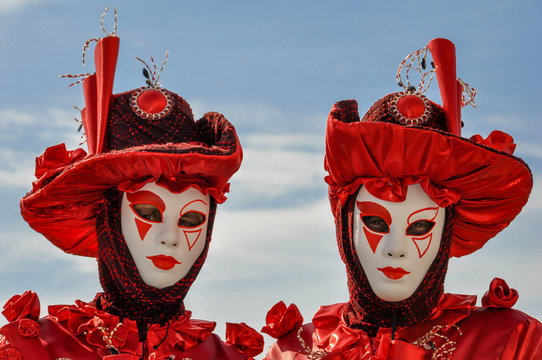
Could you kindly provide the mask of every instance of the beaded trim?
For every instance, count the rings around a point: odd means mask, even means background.
[[[133,111],[139,116],[145,119],[152,120],[158,120],[163,118],[167,116],[171,110],[173,106],[173,99],[168,91],[158,87],[152,87],[149,86],[136,89],[131,96],[130,105]],[[167,103],[163,110],[158,113],[150,113],[146,112],[139,107],[137,103],[137,99],[142,93],[148,89],[152,89],[161,92],[165,96]]]
[[[307,359],[312,360],[319,360],[326,356],[327,355],[326,351],[321,349],[321,350],[314,351],[309,348],[306,344],[302,337],[302,327],[300,327],[297,333],[297,337],[303,349],[307,354]]]
[[[408,126],[424,124],[428,120],[430,113],[428,100],[423,94],[407,91],[395,94],[391,101],[390,108],[394,117],[403,124]],[[398,110],[397,105],[398,100],[404,96],[415,96],[422,100],[424,104],[424,113],[420,117],[416,118],[408,118],[405,116]]]
[[[456,342],[450,339],[446,336],[442,334],[439,334],[439,331],[445,331],[450,328],[454,328],[458,331],[459,335],[463,335],[460,329],[456,324],[452,324],[448,325],[436,325],[428,332],[413,343],[426,350],[433,350],[433,354],[430,360],[446,360],[450,359],[452,355],[456,348]],[[440,347],[436,348],[433,339],[435,338],[439,338],[445,341]]]

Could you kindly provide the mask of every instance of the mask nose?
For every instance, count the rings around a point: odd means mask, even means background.
[[[388,257],[396,258],[401,259],[407,257],[407,243],[409,240],[407,236],[406,237],[405,232],[402,228],[401,230],[391,230],[385,237],[384,241],[383,254]]]
[[[157,240],[160,245],[170,248],[175,248],[179,246],[180,242],[180,233],[176,223],[171,223],[166,220],[162,225],[162,228],[158,236]]]

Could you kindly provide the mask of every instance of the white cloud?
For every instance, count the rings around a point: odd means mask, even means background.
[[[538,159],[542,159],[542,145],[539,143],[525,141],[521,141],[517,146],[516,156],[524,157],[527,156],[532,157]]]
[[[0,0],[0,14],[6,14],[11,13],[17,10],[26,6],[38,3],[43,2],[43,0]]]

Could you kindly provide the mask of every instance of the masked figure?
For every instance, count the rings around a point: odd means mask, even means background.
[[[35,293],[29,291],[8,301],[3,312],[9,322],[0,330],[3,337],[0,348],[0,359],[132,359],[250,359],[263,349],[263,337],[245,324],[227,324],[226,342],[213,333],[216,322],[191,319],[191,313],[184,308],[183,300],[204,263],[210,243],[216,205],[225,201],[229,178],[238,170],[242,159],[242,150],[234,128],[221,114],[209,112],[196,122],[187,102],[177,94],[160,87],[154,72],[148,86],[119,94],[111,94],[120,39],[113,34],[98,41],[95,51],[96,73],[87,77],[83,83],[86,106],[81,113],[90,154],[80,149],[67,152],[63,144],[51,147],[37,159],[36,176],[32,191],[21,200],[22,215],[31,226],[66,253],[97,258],[102,290],[89,304],[78,300],[75,305],[50,306],[48,315],[40,319],[40,303]]]
[[[509,135],[495,130],[486,140],[477,134],[469,140],[460,136],[463,82],[458,82],[455,71],[455,47],[446,39],[435,39],[419,52],[421,68],[425,67],[427,50],[431,52],[443,102],[442,107],[430,101],[415,88],[405,85],[406,91],[388,95],[376,102],[361,120],[355,100],[340,101],[333,106],[327,122],[325,167],[331,207],[335,219],[339,251],[347,270],[350,299],[347,303],[322,306],[309,324],[303,325],[300,313],[293,304],[288,307],[281,301],[269,311],[263,331],[279,339],[270,349],[266,359],[392,359],[396,360],[461,359],[542,359],[542,325],[535,319],[512,308],[519,294],[500,279],[493,279],[480,307],[476,306],[476,297],[444,293],[444,281],[449,257],[467,255],[477,250],[509,224],[525,205],[532,187],[532,176],[526,164],[512,154],[515,146]]]

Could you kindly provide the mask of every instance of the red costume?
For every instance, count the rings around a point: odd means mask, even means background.
[[[263,337],[246,324],[227,324],[225,342],[213,333],[216,323],[209,321],[190,319],[191,314],[184,306],[183,300],[205,261],[210,242],[216,205],[225,201],[229,178],[238,170],[242,159],[242,150],[234,128],[221,114],[210,112],[195,122],[189,104],[181,96],[162,88],[158,82],[160,73],[148,67],[144,72],[148,86],[119,94],[112,93],[119,43],[118,37],[113,33],[97,42],[95,53],[96,72],[85,77],[83,84],[86,106],[81,112],[89,153],[81,149],[68,152],[63,144],[50,147],[36,161],[36,180],[31,191],[21,200],[21,213],[30,226],[67,253],[97,258],[101,284],[104,290],[90,304],[78,300],[75,305],[49,305],[49,314],[41,319],[38,295],[29,291],[11,298],[4,307],[3,313],[9,323],[0,329],[0,359],[119,359],[250,359],[263,350]],[[150,182],[168,194],[183,194],[191,189],[208,201],[205,210],[173,214],[174,235],[186,237],[169,242],[163,237],[162,245],[188,252],[200,246],[181,279],[174,274],[173,285],[155,286],[142,279],[143,274],[135,262],[135,256],[125,240],[125,232],[121,225],[121,205],[124,194],[154,193],[139,190]],[[151,244],[146,235],[152,227],[160,228],[164,215],[158,220],[138,214],[135,206],[152,207],[152,200],[131,202],[134,220],[140,237],[136,242],[160,246],[160,238]],[[182,263],[172,256],[145,253],[155,273],[164,274]],[[155,195],[162,212],[166,210],[161,198]]]
[[[302,318],[295,305],[277,304],[269,311],[263,331],[279,340],[268,351],[266,359],[352,359],[361,360],[410,359],[542,359],[542,325],[536,319],[511,308],[519,295],[501,279],[494,279],[482,301],[482,307],[475,306],[476,296],[444,294],[444,280],[449,257],[466,255],[476,251],[510,223],[526,203],[532,187],[532,177],[528,166],[520,159],[512,155],[515,145],[511,137],[496,130],[485,139],[478,135],[468,139],[461,137],[461,107],[464,103],[462,96],[464,83],[457,79],[455,71],[455,47],[446,39],[436,39],[414,54],[418,59],[407,57],[398,71],[398,82],[406,91],[388,95],[376,102],[361,120],[355,100],[340,101],[333,106],[327,122],[325,168],[328,173],[329,197],[336,225],[339,251],[347,270],[350,301],[344,304],[322,306],[309,324],[302,325]],[[416,183],[437,207],[423,209],[419,211],[444,209],[446,214],[438,249],[424,277],[407,297],[388,301],[377,295],[365,266],[371,271],[372,263],[360,261],[357,235],[370,243],[370,257],[381,249],[379,241],[389,234],[392,221],[390,214],[377,203],[356,201],[364,188],[363,197],[373,197],[391,203],[406,203],[407,189]],[[426,58],[428,52],[432,54],[434,70],[424,74],[418,90],[401,81],[401,67],[417,68],[421,73],[430,65]],[[439,84],[444,105],[440,106],[422,96],[424,84],[434,71]],[[386,275],[387,285],[411,273],[401,268],[382,267],[377,269]],[[416,244],[420,260],[428,249]],[[431,237],[411,237],[413,242],[426,239],[431,245]],[[363,225],[362,232],[354,232],[358,223]],[[382,256],[400,256],[390,251]],[[435,226],[435,221],[422,220]]]

